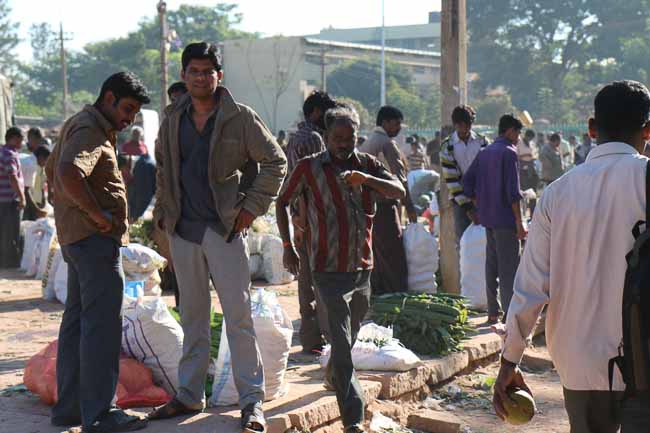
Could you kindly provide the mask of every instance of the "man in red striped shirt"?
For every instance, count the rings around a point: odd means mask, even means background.
[[[403,186],[377,159],[367,154],[354,151],[360,119],[352,107],[340,106],[327,111],[325,118],[325,151],[301,160],[285,183],[276,205],[276,215],[284,246],[284,264],[295,275],[301,266],[311,266],[314,284],[327,310],[332,350],[325,378],[326,388],[335,389],[346,433],[362,433],[364,410],[363,392],[355,376],[351,353],[361,322],[368,310],[370,294],[369,276],[373,266],[372,247],[372,225],[378,196],[401,200],[406,195]],[[310,263],[301,263],[290,236],[287,206],[301,195],[306,195],[307,217],[310,230]]]
[[[0,147],[0,268],[17,268],[20,260],[19,253],[20,222],[25,205],[24,182],[19,156],[19,152],[23,144],[24,138],[23,132],[17,126],[7,129],[5,136],[5,145]]]

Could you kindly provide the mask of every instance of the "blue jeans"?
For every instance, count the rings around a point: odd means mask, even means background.
[[[326,373],[335,388],[337,400],[343,423],[346,429],[363,423],[365,406],[363,391],[356,377],[352,360],[351,351],[355,343],[360,326],[369,308],[370,294],[370,271],[348,273],[313,273],[314,284],[319,291],[321,299],[327,311],[330,330],[331,354]]]
[[[121,259],[120,246],[116,240],[98,233],[75,243],[62,246],[63,257],[68,265],[68,295],[59,334],[57,360],[58,401],[52,411],[52,417],[81,417],[83,427],[88,427],[106,415],[111,408],[118,380],[122,322],[121,315],[124,281]]]

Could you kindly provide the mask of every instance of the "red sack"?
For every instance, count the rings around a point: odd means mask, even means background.
[[[154,385],[151,370],[141,363],[131,358],[121,358],[120,363],[120,374],[116,391],[117,405],[122,408],[145,407],[159,406],[168,402],[171,398],[165,390]],[[57,400],[56,365],[57,347],[58,345],[56,339],[28,361],[25,369],[24,382],[28,389],[39,396],[44,403],[51,406],[55,404]]]

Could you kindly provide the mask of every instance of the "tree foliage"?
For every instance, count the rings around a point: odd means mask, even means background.
[[[650,50],[647,40],[648,23],[646,17],[647,0],[633,0],[616,3],[610,0],[493,0],[488,2],[468,2],[468,27],[470,34],[469,55],[470,69],[480,75],[478,85],[483,90],[503,86],[508,90],[515,106],[531,111],[534,117],[542,116],[554,121],[574,121],[583,119],[589,114],[590,102],[598,87],[609,80],[627,78],[645,80],[650,62]]]
[[[4,72],[9,72],[14,62],[13,50],[18,45],[19,41],[17,34],[19,24],[11,21],[10,16],[11,10],[8,0],[0,0],[0,69]]]

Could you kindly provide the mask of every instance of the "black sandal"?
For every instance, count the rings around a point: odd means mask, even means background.
[[[244,433],[266,433],[266,423],[263,412],[261,403],[251,403],[241,411],[241,425]]]
[[[113,410],[106,415],[106,416],[92,424],[91,426],[82,428],[82,433],[117,433],[137,431],[146,428],[148,424],[148,420],[143,418],[126,414],[123,410]]]

